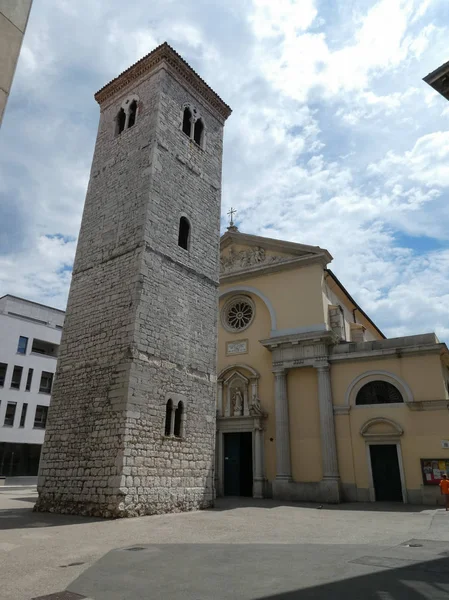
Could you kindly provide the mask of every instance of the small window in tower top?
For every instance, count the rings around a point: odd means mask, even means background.
[[[121,108],[116,118],[117,128],[116,127],[117,135],[123,132],[123,131],[125,127],[126,118],[126,114],[123,108]]]
[[[134,99],[130,106],[129,111],[128,124],[128,128],[130,128],[134,125],[136,121],[137,105],[137,101],[135,100]]]
[[[204,125],[201,119],[199,119],[195,122],[194,131],[194,140],[198,145],[202,146],[203,139]]]
[[[184,133],[190,137],[191,133],[191,124],[192,114],[189,108],[187,106],[184,110],[183,123],[182,129]]]
[[[181,217],[179,225],[178,244],[181,247],[186,250],[188,250],[190,233],[190,225],[188,219],[185,217]]]

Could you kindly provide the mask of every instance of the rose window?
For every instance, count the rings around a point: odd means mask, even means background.
[[[254,305],[252,301],[249,297],[238,297],[230,300],[225,306],[222,315],[222,322],[227,330],[237,332],[246,329],[251,323],[254,317]]]

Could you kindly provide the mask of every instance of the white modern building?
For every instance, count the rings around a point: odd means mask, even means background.
[[[36,476],[38,471],[40,452],[44,440],[46,421],[65,313],[60,310],[9,295],[0,297],[0,476],[12,477],[19,476]]]

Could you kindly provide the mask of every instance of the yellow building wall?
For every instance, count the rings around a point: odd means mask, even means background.
[[[264,435],[264,444],[266,475],[269,480],[273,479],[276,473],[275,452],[274,377],[272,373],[272,359],[271,352],[261,345],[259,340],[269,337],[271,328],[270,314],[264,302],[254,294],[245,294],[250,296],[255,304],[255,318],[249,328],[239,333],[230,333],[223,328],[219,318],[218,339],[218,374],[226,367],[236,364],[245,364],[253,368],[260,374],[259,385],[259,395],[262,407],[269,415],[265,422],[266,428]],[[228,356],[226,352],[227,342],[248,339],[248,353]],[[219,304],[220,314],[223,306],[228,298],[222,298]]]
[[[442,449],[440,440],[449,439],[449,410],[413,411],[405,404],[401,406],[394,405],[356,406],[352,404],[349,415],[336,415],[335,420],[339,466],[342,483],[355,483],[357,487],[367,489],[370,484],[370,477],[366,446],[371,440],[362,436],[360,432],[364,424],[371,419],[380,417],[393,420],[403,429],[404,433],[399,439],[401,446],[406,488],[417,491],[422,485],[420,458],[449,458],[449,450]],[[351,363],[331,364],[331,376],[334,405],[343,405],[346,391],[353,380],[358,376],[368,371],[380,370],[390,372],[398,376],[408,384],[416,401],[443,400],[446,396],[440,358],[437,354],[426,356],[409,356],[401,358],[386,358],[381,360],[357,361]]]
[[[299,328],[324,323],[325,319],[322,298],[322,278],[323,270],[321,265],[316,264],[295,269],[265,274],[258,277],[252,277],[238,281],[233,281],[228,284],[220,286],[220,293],[225,293],[227,289],[234,289],[240,285],[253,287],[257,289],[269,299],[275,311],[277,320],[277,329]],[[269,329],[266,337],[269,337]]]
[[[290,433],[292,476],[295,481],[308,482],[316,482],[321,480],[322,476],[320,429],[318,398],[318,385],[316,369],[310,367],[290,370],[288,374],[287,385],[289,405]]]
[[[346,361],[339,363],[332,363],[331,370],[333,401],[335,405],[343,405],[345,400],[345,394],[351,383],[358,376],[370,371],[384,371],[389,372],[403,379],[411,389],[415,401],[436,400],[446,398],[446,391],[441,368],[441,360],[438,354],[430,355],[409,355],[386,357],[381,359],[359,360],[352,362]]]

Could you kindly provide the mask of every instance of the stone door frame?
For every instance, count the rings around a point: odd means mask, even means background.
[[[224,433],[239,433],[248,432],[252,433],[252,462],[253,482],[252,486],[253,494],[253,498],[264,498],[265,477],[264,454],[263,416],[253,416],[252,415],[237,417],[217,417],[216,445],[216,496],[224,496]]]
[[[371,459],[370,446],[375,445],[392,445],[396,446],[401,484],[402,495],[404,504],[408,504],[407,489],[406,487],[401,444],[396,437],[386,437],[381,440],[366,440],[366,453],[369,478],[369,502],[376,502],[376,498]]]

